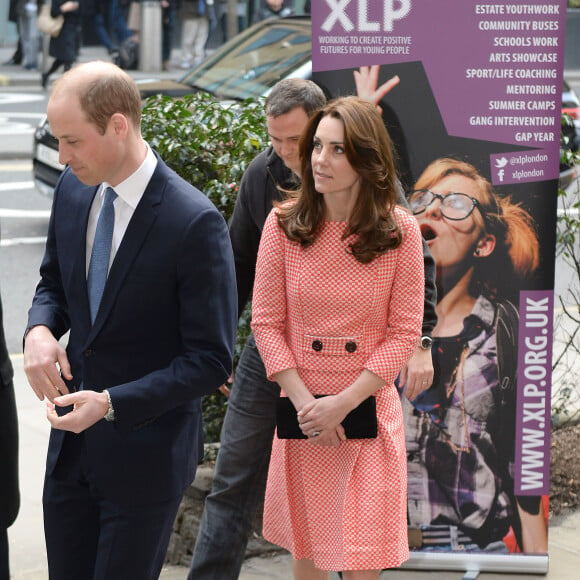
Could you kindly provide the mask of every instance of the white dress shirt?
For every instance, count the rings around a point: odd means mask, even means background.
[[[133,174],[113,188],[118,196],[114,202],[115,220],[109,264],[109,269],[112,263],[136,208],[156,168],[157,160],[150,147],[147,143],[147,150],[146,156],[142,164]],[[106,188],[113,186],[103,181],[95,197],[89,215],[86,236],[86,274],[87,276],[98,218],[104,200]]]

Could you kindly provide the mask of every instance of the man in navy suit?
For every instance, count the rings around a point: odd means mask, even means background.
[[[218,388],[231,373],[237,317],[236,282],[226,222],[207,198],[166,166],[142,138],[140,128],[141,103],[137,86],[125,72],[110,63],[92,62],[70,70],[55,83],[47,111],[51,129],[59,141],[60,161],[68,166],[56,187],[40,281],[30,309],[24,349],[24,366],[30,384],[40,400],[47,399],[47,416],[52,426],[48,452],[43,499],[45,532],[51,580],[144,580],[158,578],[182,494],[193,479],[202,449],[200,397]],[[87,274],[104,193],[109,186],[115,190],[114,226],[108,275],[98,310],[89,308]],[[57,341],[70,330],[66,351]]]

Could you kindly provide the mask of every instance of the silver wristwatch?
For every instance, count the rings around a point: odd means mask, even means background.
[[[114,410],[109,392],[109,391],[105,389],[103,391],[107,396],[109,407],[107,412],[104,416],[104,419],[109,422],[111,422],[115,420],[115,415]]]

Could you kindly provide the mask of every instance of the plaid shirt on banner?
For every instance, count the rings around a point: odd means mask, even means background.
[[[403,396],[403,407],[408,462],[408,517],[410,526],[444,524],[457,526],[482,547],[503,538],[509,527],[514,508],[510,499],[513,494],[513,483],[506,474],[510,472],[510,465],[501,465],[496,448],[497,443],[499,387],[496,337],[494,327],[496,308],[487,298],[480,295],[471,314],[465,319],[463,331],[456,337],[435,338],[432,349],[435,372],[433,386],[411,403]],[[513,441],[504,441],[500,444],[513,446]]]

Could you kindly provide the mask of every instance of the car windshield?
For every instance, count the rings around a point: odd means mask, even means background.
[[[269,26],[251,28],[234,39],[216,56],[207,60],[201,65],[183,77],[180,82],[211,93],[222,99],[234,99],[239,100],[265,95],[272,86],[311,60],[310,20],[273,20]]]

